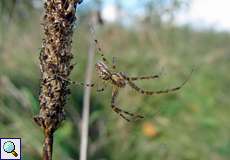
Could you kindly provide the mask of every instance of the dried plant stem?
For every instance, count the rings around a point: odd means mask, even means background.
[[[52,151],[53,143],[53,133],[48,133],[50,132],[46,133],[45,132],[45,137],[43,151],[43,159],[45,160],[49,160],[51,158],[52,160],[52,153],[53,149]]]
[[[80,160],[87,160],[87,155],[88,137],[89,120],[90,104],[90,99],[91,87],[85,87],[84,92],[83,108],[82,119],[82,124],[81,137],[80,154]],[[92,77],[93,61],[94,57],[94,52],[95,48],[92,39],[89,47],[88,56],[88,63],[85,78],[85,83],[90,85]]]
[[[45,139],[43,147],[43,160],[52,160],[52,155],[53,135],[56,130],[64,119],[64,106],[66,102],[67,97],[70,92],[67,82],[58,77],[62,77],[67,79],[73,67],[71,64],[71,60],[73,56],[71,52],[71,47],[73,31],[74,23],[76,19],[75,15],[76,9],[78,3],[83,2],[80,0],[45,0],[44,5],[45,12],[44,14],[43,21],[44,37],[40,54],[40,59],[41,81],[39,100],[40,102],[40,111],[38,115],[34,117],[35,122],[44,130]]]

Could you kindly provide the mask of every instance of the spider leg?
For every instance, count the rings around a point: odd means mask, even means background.
[[[155,79],[160,78],[160,77],[162,73],[162,71],[158,74],[147,76],[143,76],[129,77],[127,75],[123,74],[123,75],[125,78],[126,79],[132,81],[142,80]]]
[[[96,90],[98,92],[102,92],[106,89],[105,88],[101,88]]]
[[[193,72],[193,69],[190,74],[186,80],[178,86],[173,88],[165,89],[167,90],[152,91],[147,91],[140,88],[127,77],[124,77],[127,81],[130,87],[137,91],[138,92],[145,95],[150,95],[159,94],[173,92],[178,90],[182,88],[187,82],[190,78]]]
[[[92,34],[93,33],[95,45],[96,45],[96,53],[100,55],[101,57],[103,62],[109,66],[111,66],[114,71],[116,69],[115,58],[113,57],[112,61],[112,65],[110,65],[109,61],[107,59],[104,54],[103,55],[102,48],[100,46],[99,42],[95,37],[95,31],[93,27],[91,29]]]
[[[113,110],[114,111],[124,119],[129,122],[132,120],[130,118],[134,118],[135,120],[144,118],[143,116],[128,112],[128,111],[123,110],[115,105],[115,99],[117,98],[118,94],[118,87],[114,86],[112,91],[112,95],[111,106]],[[129,116],[129,119],[128,117],[126,116]]]
[[[106,81],[102,80],[102,84],[102,86],[100,82],[101,80],[99,81],[98,77],[96,77],[96,82],[95,83],[96,85],[95,86],[96,92],[103,92],[107,86],[107,85]]]
[[[86,83],[86,84],[82,82],[72,81],[67,81],[70,83],[76,85],[80,85],[86,87],[94,87],[96,85],[94,83],[88,84],[90,83]]]
[[[63,81],[64,81],[71,84],[83,86],[88,87],[93,87],[96,85],[94,83],[90,84],[87,84],[86,82],[86,84],[82,82],[72,81],[64,78],[64,77],[57,75],[55,75],[55,76]]]
[[[128,76],[129,80],[133,81],[140,80],[145,80],[152,79],[156,79],[160,77],[159,75],[152,75],[150,76],[143,76],[133,77],[129,77]]]
[[[116,58],[114,57],[112,57],[112,67],[114,71],[116,68]]]
[[[97,88],[97,90],[95,91],[99,92],[103,92],[107,86],[108,85],[104,82],[103,81],[103,86],[101,88]]]
[[[98,53],[101,57],[104,63],[105,62],[107,64],[109,64],[108,60],[107,60],[102,52],[102,50],[100,46],[98,41],[95,36],[95,30],[93,26],[90,27],[91,31],[91,32],[93,36],[93,37],[96,47],[96,53]]]
[[[96,51],[101,57],[103,61],[107,64],[109,64],[108,60],[107,60],[102,52],[102,50],[97,39],[94,40],[94,41],[96,45]]]

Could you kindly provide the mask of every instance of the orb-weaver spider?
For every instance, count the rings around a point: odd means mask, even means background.
[[[133,82],[139,80],[143,80],[154,79],[159,78],[159,75],[142,76],[136,77],[131,77],[127,76],[124,72],[117,72],[116,70],[116,66],[113,58],[113,62],[111,66],[108,61],[102,52],[101,48],[98,43],[98,40],[93,40],[95,41],[97,52],[101,56],[102,60],[97,62],[95,66],[98,77],[103,81],[103,84],[110,84],[112,87],[111,107],[113,111],[114,111],[124,119],[129,122],[130,121],[131,121],[130,117],[131,118],[135,120],[145,118],[141,115],[132,113],[122,109],[118,107],[115,103],[117,97],[119,92],[119,89],[124,88],[128,85],[133,89],[139,93],[141,94],[148,95],[152,95],[165,93],[172,92],[176,91],[180,89],[184,86],[191,76],[193,70],[192,70],[190,75],[188,76],[186,80],[179,85],[175,87],[164,90],[152,91],[147,91],[140,88]],[[88,87],[95,87],[95,83],[89,84],[87,84],[70,81],[58,76],[60,78],[65,81],[67,81],[73,84],[80,85]],[[97,89],[98,92],[104,91],[105,87],[107,87],[107,85],[100,89]]]
[[[191,73],[184,82],[183,82],[178,86],[164,90],[152,91],[147,91],[140,88],[133,82],[139,80],[143,80],[154,79],[159,78],[159,75],[142,76],[136,77],[131,77],[127,76],[124,72],[117,72],[116,70],[116,66],[113,58],[113,63],[111,67],[112,69],[109,68],[109,63],[102,52],[102,51],[98,43],[98,40],[95,39],[95,40],[97,51],[100,55],[102,57],[102,61],[97,62],[96,65],[96,70],[99,77],[104,81],[109,82],[110,85],[112,85],[112,93],[111,106],[113,110],[114,111],[127,121],[131,121],[130,120],[127,116],[137,119],[145,118],[142,115],[131,113],[120,108],[115,104],[115,101],[118,95],[119,89],[126,87],[126,85],[128,85],[133,89],[139,93],[141,94],[148,95],[152,95],[166,93],[175,91],[181,89],[186,83],[189,79],[193,71],[192,69]]]

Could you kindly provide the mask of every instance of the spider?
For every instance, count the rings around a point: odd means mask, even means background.
[[[98,75],[103,81],[108,82],[112,87],[111,107],[113,111],[114,111],[124,119],[128,122],[132,120],[129,118],[140,119],[144,118],[144,116],[137,114],[132,113],[122,109],[117,106],[115,102],[119,92],[119,89],[124,88],[128,85],[133,89],[139,93],[145,95],[152,95],[165,93],[172,92],[176,91],[180,89],[186,84],[190,77],[193,71],[194,70],[192,70],[190,75],[179,85],[175,87],[164,90],[152,91],[143,90],[134,83],[134,81],[140,80],[144,80],[155,79],[159,78],[159,75],[141,76],[135,77],[131,77],[127,76],[124,72],[117,72],[116,70],[116,66],[114,62],[114,57],[113,59],[113,63],[111,67],[112,69],[109,68],[110,65],[108,61],[105,57],[98,43],[98,40],[95,39],[95,40],[97,51],[100,55],[102,57],[102,61],[98,61],[95,66]],[[100,89],[103,91],[104,89],[105,88]]]
[[[105,87],[107,87],[107,84],[110,84],[112,87],[112,91],[111,106],[112,110],[125,120],[127,121],[136,120],[144,118],[144,116],[137,114],[124,110],[117,106],[116,101],[119,91],[119,89],[125,88],[128,85],[133,89],[139,93],[145,95],[153,95],[167,93],[176,91],[182,88],[187,82],[190,78],[193,71],[194,70],[192,70],[190,75],[179,85],[175,87],[163,90],[154,91],[150,91],[144,90],[137,86],[134,82],[134,81],[141,80],[145,80],[156,79],[160,77],[159,75],[141,76],[134,77],[130,77],[123,72],[117,72],[114,58],[113,57],[112,66],[109,62],[105,57],[100,46],[99,45],[98,40],[95,39],[94,41],[96,45],[96,49],[98,54],[100,54],[102,60],[98,61],[95,66],[98,77],[102,80],[105,85],[105,86],[100,89],[97,89],[98,92],[104,91]],[[60,78],[73,84],[89,87],[95,87],[95,83],[89,84],[87,84],[70,81],[66,80],[61,77]]]

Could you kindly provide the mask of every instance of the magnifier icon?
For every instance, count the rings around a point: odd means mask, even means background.
[[[9,141],[5,142],[3,145],[3,149],[5,152],[13,154],[16,158],[18,155],[15,150],[15,146],[13,142]]]

